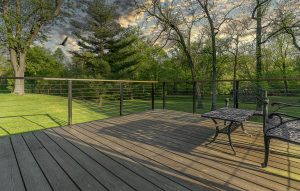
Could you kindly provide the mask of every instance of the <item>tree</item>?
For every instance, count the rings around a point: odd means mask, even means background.
[[[290,50],[288,39],[287,41],[286,35],[281,35],[275,40],[277,41],[276,43],[278,47],[279,51],[279,60],[281,63],[282,76],[284,80],[285,92],[286,93],[288,93],[288,89],[287,74],[287,60],[288,54],[289,48]]]
[[[152,39],[153,43],[159,43],[164,47],[168,45],[172,48],[172,45],[178,45],[183,52],[186,57],[191,73],[191,77],[193,81],[197,81],[197,77],[196,68],[192,55],[191,50],[191,45],[194,33],[193,33],[197,22],[198,22],[203,18],[197,14],[196,8],[196,4],[189,0],[176,1],[178,0],[165,1],[157,0],[152,1],[140,0],[135,0],[135,3],[138,10],[146,14],[146,19],[149,23],[154,22],[155,28],[153,32],[154,38]],[[201,92],[199,84],[196,86],[196,90],[198,103],[198,107],[202,107],[201,96]]]
[[[276,1],[276,3],[271,5],[272,1],[270,0],[256,0],[255,6],[252,10],[252,18],[256,23],[256,77],[257,97],[261,97],[260,93],[262,88],[261,80],[263,76],[262,70],[263,66],[262,53],[262,45],[270,41],[270,39],[274,38],[281,34],[286,33],[292,37],[294,46],[297,48],[297,43],[296,34],[295,30],[299,29],[300,22],[295,18],[299,18],[299,1],[292,0],[284,1]],[[257,110],[261,110],[262,105],[260,101],[257,101]],[[294,15],[298,15],[297,17]],[[293,13],[289,12],[292,11]]]
[[[56,61],[62,63],[66,63],[66,57],[64,53],[61,48],[57,48],[54,52],[53,55],[55,57]]]
[[[285,33],[289,35],[292,40],[292,43],[296,49],[300,52],[300,44],[299,40],[300,34],[300,9],[299,11],[300,2],[296,0],[289,0],[283,5],[285,6],[280,6],[280,8],[278,8],[279,16],[279,22],[277,22],[277,26],[276,29],[282,33]]]
[[[226,9],[222,9],[223,3],[215,1],[216,0],[197,0],[201,8],[204,15],[208,22],[209,26],[212,52],[211,51],[212,57],[212,82],[213,80],[212,87],[212,104],[211,109],[214,110],[216,109],[217,99],[217,45],[216,38],[222,27],[224,23],[231,19],[231,13],[237,8],[241,6],[241,3],[237,4],[233,2],[224,2],[227,3],[231,3],[232,6],[226,6],[225,5]]]
[[[4,42],[9,52],[10,57],[10,61],[14,71],[15,77],[20,78],[24,77],[25,72],[26,68],[26,62],[27,52],[29,48],[38,37],[43,34],[41,30],[43,26],[47,24],[58,16],[59,16],[61,12],[61,8],[63,4],[63,0],[42,0],[38,1],[34,0],[2,0],[0,7],[1,15],[0,26],[3,33],[1,38]],[[15,79],[14,93],[20,95],[24,95],[24,80],[20,79]]]
[[[9,72],[9,64],[7,60],[4,56],[0,55],[0,76],[3,76],[8,74]]]
[[[229,52],[233,57],[233,89],[235,93],[235,83],[237,79],[238,69],[239,64],[240,54],[242,54],[246,51],[243,48],[247,43],[245,39],[246,35],[249,35],[248,28],[250,24],[250,23],[247,18],[245,20],[244,18],[240,20],[234,20],[225,27],[225,29],[224,33],[226,36],[224,47],[226,49],[225,52]]]
[[[28,76],[37,77],[62,77],[65,72],[65,66],[62,62],[57,60],[55,54],[44,48],[39,46],[35,46],[27,50],[26,64],[27,66],[25,74]]]
[[[265,43],[263,40],[263,29],[267,28],[268,24],[266,22],[263,28],[263,19],[266,13],[266,10],[271,0],[256,0],[256,3],[254,8],[252,11],[252,19],[255,20],[256,24],[256,89],[257,93],[256,93],[258,98],[257,101],[257,110],[261,110],[262,105],[260,100],[259,97],[262,97],[261,93],[260,93],[262,88],[261,81],[263,75],[262,72],[263,63],[262,62],[262,47],[263,43]]]
[[[136,34],[134,30],[126,29],[122,28],[118,21],[119,16],[116,10],[116,6],[113,4],[109,4],[104,0],[95,0],[91,2],[87,2],[88,7],[86,11],[87,15],[84,21],[74,21],[72,23],[75,28],[75,35],[79,40],[78,44],[81,49],[79,52],[73,52],[75,59],[83,64],[91,71],[90,75],[96,76],[100,75],[109,78],[116,78],[122,76],[121,74],[127,69],[139,63],[134,56],[135,52],[127,47],[131,46],[136,40]]]

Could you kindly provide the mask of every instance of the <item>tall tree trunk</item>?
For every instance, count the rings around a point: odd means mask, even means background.
[[[217,61],[216,44],[216,36],[214,30],[212,32],[212,64],[213,73],[212,74],[212,81],[213,79],[212,86],[212,103],[211,110],[216,110],[217,106]]]
[[[180,43],[187,58],[189,66],[191,71],[192,77],[192,81],[196,81],[197,79],[196,71],[195,67],[190,51],[190,46],[187,46],[186,44],[183,36],[179,29],[174,25],[171,25],[171,27],[175,30],[179,37],[180,41]],[[196,86],[197,108],[203,108],[203,106],[201,98],[201,90],[200,85],[197,81]]]
[[[211,16],[208,8],[206,3],[204,6],[201,2],[200,4],[204,11],[207,17],[209,23],[211,35],[212,54],[212,93],[212,101],[211,110],[216,110],[217,108],[217,57],[216,42],[216,38],[217,32],[216,34],[214,22]]]
[[[234,56],[234,72],[233,77],[234,83],[236,81],[237,77],[237,68],[238,60],[238,56],[236,53]]]
[[[26,61],[26,52],[21,52],[23,51],[17,52],[16,50],[12,49],[10,49],[10,56],[12,67],[13,65],[14,73],[16,78],[24,78]],[[23,95],[25,94],[24,79],[15,79],[14,88],[13,94],[14,93],[18,95]]]
[[[236,49],[234,56],[234,64],[233,79],[233,96],[235,95],[236,89],[237,72],[238,58],[238,49]]]
[[[239,51],[239,36],[237,36],[237,38],[235,40],[235,51],[233,52],[234,60],[234,64],[233,79],[233,96],[235,95],[236,89],[237,72],[238,61]]]
[[[199,109],[203,108],[203,106],[201,94],[201,89],[200,85],[201,85],[200,83],[196,82],[196,91],[195,89],[196,93],[197,107]],[[191,56],[189,55],[187,55],[192,75],[192,81],[197,81],[196,72],[195,66]]]
[[[261,96],[261,91],[262,87],[261,83],[262,75],[262,36],[262,17],[263,15],[262,10],[262,6],[258,6],[257,10],[256,23],[257,24],[256,31],[256,88],[257,104],[256,108],[257,110],[261,110],[262,108],[261,100],[259,99]],[[257,0],[257,3],[260,4],[260,0]]]
[[[235,44],[236,48],[235,46],[234,57],[234,82],[236,81],[237,77],[237,68],[238,64],[239,48],[239,36],[237,36],[235,40]]]
[[[283,75],[285,90],[286,95],[288,92],[288,84],[287,80],[286,67],[286,62],[284,58],[282,65],[283,69]]]

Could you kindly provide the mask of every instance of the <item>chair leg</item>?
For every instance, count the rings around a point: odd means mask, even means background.
[[[266,168],[268,164],[269,152],[270,138],[265,136],[264,137],[265,152],[264,162],[261,164],[262,168]]]

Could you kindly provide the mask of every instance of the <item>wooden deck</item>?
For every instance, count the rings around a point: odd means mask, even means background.
[[[263,145],[261,133],[261,126],[253,123],[246,124],[246,129],[251,133],[257,135],[251,137],[244,135],[240,129],[231,135],[238,155],[234,156],[228,144],[226,136],[221,135],[217,141],[208,146],[204,145],[214,136],[214,128],[211,122],[196,115],[180,112],[156,110],[143,113],[80,124],[72,127],[64,127],[0,138],[0,190],[34,191],[53,190],[61,191],[90,190],[134,190],[149,191],[162,190],[179,191],[192,190],[196,191],[207,190],[300,190],[300,147],[276,141],[272,142],[269,167],[265,169],[260,168],[260,164],[263,160]]]

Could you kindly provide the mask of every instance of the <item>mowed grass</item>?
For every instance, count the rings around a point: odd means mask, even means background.
[[[68,117],[68,102],[67,97],[50,95],[32,94],[27,94],[23,96],[19,96],[12,94],[0,94],[0,136],[20,133],[67,125]],[[104,100],[103,105],[99,106],[96,102],[73,99],[73,124],[97,120],[117,116],[120,114],[120,106],[118,100]],[[166,109],[188,112],[193,112],[192,96],[166,96]],[[151,109],[151,101],[150,97],[145,100],[136,99],[130,100],[124,100],[123,111],[123,115],[137,113]],[[300,101],[298,97],[281,97],[271,96],[270,98],[271,102],[278,101],[293,103]],[[202,100],[203,104],[203,108],[197,108],[197,113],[204,113],[210,111],[211,107],[211,101],[210,97],[206,97]],[[282,111],[293,115],[300,116],[300,108],[290,108]],[[226,96],[218,96],[217,105],[219,107],[224,107]],[[255,109],[255,104],[247,103],[240,103],[240,108],[249,109]],[[162,108],[162,100],[160,96],[155,99],[155,108],[160,109]],[[261,117],[252,118],[253,121],[261,122]],[[232,106],[232,100],[230,104]]]
[[[192,96],[178,96],[168,95],[170,96],[166,96],[166,108],[172,110],[182,111],[187,112],[193,112],[193,107]],[[276,107],[271,107],[271,103],[275,102],[279,102],[290,103],[300,105],[299,100],[300,102],[300,98],[297,96],[269,96],[270,103],[269,108],[269,113],[270,113],[276,109]],[[202,114],[211,110],[211,97],[204,97],[202,100],[202,107],[196,108],[196,113]],[[226,98],[230,98],[230,107],[233,107],[233,103],[232,96],[224,95],[219,95],[217,98],[217,107],[220,108],[225,106],[225,100]],[[284,108],[280,110],[280,112],[289,114],[295,116],[300,116],[300,108],[298,107],[287,107],[289,108]],[[239,108],[242,109],[247,109],[256,110],[256,105],[255,103],[247,102],[243,101],[245,100],[239,100]],[[253,117],[249,120],[257,122],[262,122],[262,117]],[[162,103],[160,99],[156,101],[156,108],[161,108]]]
[[[68,101],[66,97],[48,95],[28,94],[23,96],[19,96],[11,94],[0,94],[0,136],[19,133],[38,130],[47,128],[51,127],[62,126],[67,125],[68,117]],[[102,119],[118,115],[118,110],[114,109],[112,105],[111,105],[104,110],[103,108],[82,101],[74,100],[73,103],[73,123],[78,123],[95,120]]]

